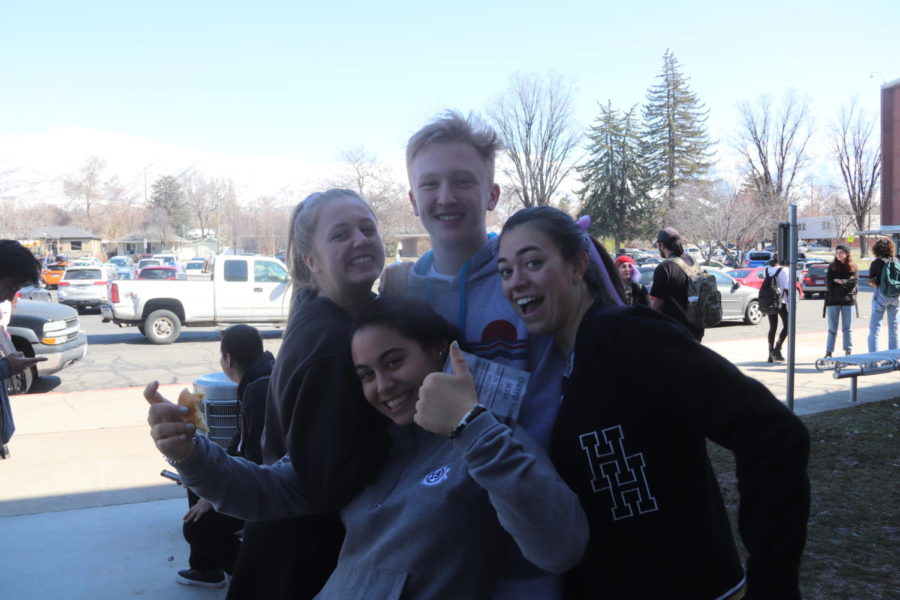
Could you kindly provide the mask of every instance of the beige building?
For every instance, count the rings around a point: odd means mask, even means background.
[[[30,240],[39,244],[40,254],[44,255],[48,254],[63,255],[69,258],[95,257],[105,259],[99,237],[91,233],[72,226],[48,226],[31,231],[27,235]]]

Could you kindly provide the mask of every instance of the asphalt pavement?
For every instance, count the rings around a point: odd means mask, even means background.
[[[141,597],[148,600],[179,598],[223,599],[226,591],[189,588],[175,583],[176,572],[187,567],[187,547],[181,536],[181,519],[187,508],[184,489],[158,476],[167,465],[151,443],[146,422],[147,408],[139,386],[116,389],[32,394],[11,398],[18,430],[10,445],[11,459],[0,462],[0,525],[5,551],[0,559],[0,597],[7,599],[73,600]],[[814,363],[822,354],[823,332],[797,335],[794,400],[795,412],[800,415],[850,407],[850,382],[816,371]],[[767,345],[764,337],[710,341],[706,344],[738,366],[744,373],[763,382],[782,401],[786,400],[787,366],[764,361]],[[859,378],[859,403],[900,397],[900,372]],[[193,382],[187,381],[162,386],[162,393],[170,398]],[[867,328],[854,328],[854,339],[864,341]]]

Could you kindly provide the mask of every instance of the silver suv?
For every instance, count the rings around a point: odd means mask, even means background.
[[[97,307],[108,300],[107,284],[108,279],[105,267],[69,267],[58,285],[58,297],[59,303],[78,308]]]

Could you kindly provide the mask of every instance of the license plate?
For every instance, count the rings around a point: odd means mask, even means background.
[[[815,284],[818,285],[823,285],[825,284],[825,280],[815,280]]]

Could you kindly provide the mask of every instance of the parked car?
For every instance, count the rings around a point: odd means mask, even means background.
[[[749,268],[763,267],[766,266],[773,256],[773,251],[750,251],[746,253],[745,266]]]
[[[746,286],[758,289],[762,287],[763,282],[765,278],[765,267],[758,267],[754,268],[734,269],[727,271],[729,275]],[[799,282],[795,282],[795,286],[799,297],[803,297],[802,289]],[[789,267],[782,267],[786,269]]]
[[[45,286],[51,289],[55,289],[62,278],[67,268],[67,263],[53,263],[44,268],[41,274],[41,278]]]
[[[141,258],[138,263],[136,267],[138,272],[144,268],[152,266],[162,266],[163,264],[161,260],[153,258]]]
[[[138,273],[135,265],[131,258],[126,256],[114,256],[109,259],[106,267],[112,271],[111,277],[115,279],[134,279]]]
[[[829,264],[826,262],[809,265],[802,279],[801,289],[803,298],[813,298],[816,294],[820,294],[824,297],[826,290],[826,276]]]
[[[715,276],[717,281],[717,288],[721,294],[722,304],[723,321],[742,321],[746,324],[756,325],[762,321],[763,316],[759,309],[758,290],[754,288],[745,286],[725,272],[719,269],[708,267],[704,267],[707,272]],[[647,288],[651,289],[655,267],[640,267],[641,281]]]
[[[169,266],[150,266],[140,270],[137,279],[172,280],[179,279],[177,270],[173,267]]]
[[[47,359],[7,380],[9,393],[16,394],[27,392],[37,377],[56,373],[83,359],[87,351],[87,336],[80,331],[80,323],[77,311],[70,307],[48,302],[38,302],[26,300],[20,300],[12,312],[8,329],[15,347],[29,357],[40,356]]]
[[[221,324],[248,323],[264,326],[282,326],[287,322],[291,296],[290,277],[283,263],[270,256],[247,256],[221,255],[213,258],[211,279],[206,281],[187,281],[181,282],[140,280],[115,282],[110,283],[110,302],[100,307],[104,322],[113,322],[120,326],[136,326],[152,343],[163,344],[173,343],[179,337],[182,326],[212,326]]]
[[[53,302],[53,300],[51,292],[43,288],[35,286],[25,286],[20,288],[15,297],[20,300],[29,300],[43,302]]]
[[[161,265],[165,265],[175,267],[177,267],[177,257],[173,254],[162,254],[154,254],[152,258],[159,260]]]
[[[67,269],[63,278],[59,283],[58,292],[59,303],[71,306],[77,309],[82,308],[97,307],[108,300],[107,285],[108,279],[105,268],[100,267],[72,267]]]

